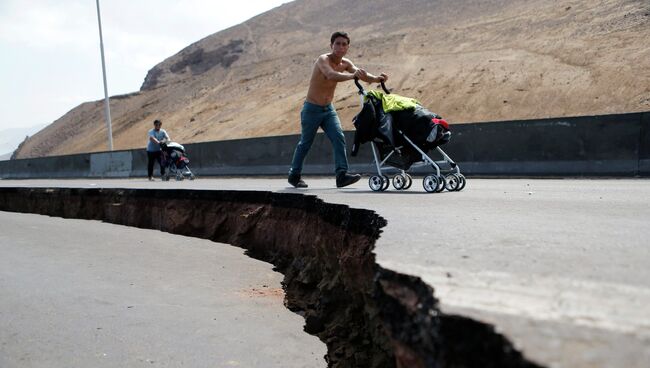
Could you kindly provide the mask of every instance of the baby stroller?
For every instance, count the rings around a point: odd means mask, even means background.
[[[177,181],[180,181],[187,177],[191,180],[195,180],[195,176],[191,171],[189,167],[189,160],[185,154],[185,149],[181,144],[174,142],[163,142],[160,144],[162,152],[161,163],[165,169],[165,173],[162,177],[162,181],[169,181],[171,176],[174,176]]]
[[[393,187],[398,190],[405,190],[411,187],[412,177],[406,171],[415,165],[422,166],[431,166],[435,173],[425,175],[422,184],[426,192],[459,191],[466,186],[466,178],[461,173],[459,167],[439,146],[448,142],[451,136],[448,123],[438,115],[421,106],[416,100],[391,94],[382,81],[381,86],[385,93],[378,91],[366,92],[355,77],[355,83],[361,96],[362,110],[354,119],[356,131],[351,155],[356,157],[360,144],[367,142],[371,143],[377,174],[370,177],[369,186],[372,191],[385,191],[389,186],[391,181],[384,171],[391,167],[400,171],[392,179]],[[434,161],[426,153],[435,148],[442,157],[442,161]]]

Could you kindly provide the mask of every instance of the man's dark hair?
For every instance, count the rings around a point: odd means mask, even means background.
[[[153,124],[156,125],[157,124],[161,124],[163,123],[159,120],[158,119],[154,120]]]
[[[346,32],[338,31],[336,32],[334,32],[331,36],[331,45],[333,44],[336,38],[341,37],[347,39],[349,45],[350,43],[350,38]]]

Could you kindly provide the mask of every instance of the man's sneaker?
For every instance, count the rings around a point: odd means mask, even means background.
[[[296,188],[306,188],[309,186],[301,179],[300,175],[296,175],[290,174],[288,177],[288,182],[293,186]]]
[[[150,181],[154,181],[154,178],[152,177],[148,177],[149,182]]]
[[[361,175],[359,174],[353,174],[343,173],[336,176],[336,186],[339,188],[347,186],[355,183],[361,179]]]

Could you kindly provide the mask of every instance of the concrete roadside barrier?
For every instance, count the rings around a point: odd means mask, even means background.
[[[650,112],[635,113],[464,124],[452,125],[452,140],[441,148],[460,166],[464,175],[509,176],[650,176]],[[184,144],[194,173],[199,176],[286,175],[298,140],[298,135],[280,136]],[[142,149],[105,152],[4,161],[0,161],[0,178],[7,179],[36,178],[115,177],[146,177],[146,152]],[[323,133],[319,133],[306,159],[303,173],[309,175],[333,175],[333,159],[331,145]],[[361,147],[358,157],[350,157],[350,169],[362,173],[375,172],[371,147],[366,144]],[[431,167],[412,168],[413,173],[431,173]],[[345,133],[348,145],[353,142],[354,132],[349,131]],[[436,151],[429,154],[435,160],[440,159]]]
[[[650,176],[650,112],[642,113],[640,130],[639,139],[640,144],[639,151],[639,176]]]
[[[648,113],[634,113],[609,115],[560,118],[459,125],[455,126],[452,141],[448,146],[443,147],[456,161],[462,164],[462,168],[466,173],[474,175],[590,176],[631,176],[642,175],[640,168],[640,160],[644,149],[642,145],[649,140],[642,137],[643,128],[642,117]]]
[[[132,157],[134,152],[130,151],[118,151],[114,152],[107,152],[96,154],[90,154],[90,168],[89,177],[130,177],[132,170],[132,165],[133,161]]]
[[[0,161],[0,178],[5,179],[20,179],[43,178],[61,178],[88,177],[90,173],[90,154],[77,154],[73,155],[56,156],[37,158]]]

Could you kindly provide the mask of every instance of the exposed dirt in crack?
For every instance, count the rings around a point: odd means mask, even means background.
[[[330,367],[540,367],[522,356],[505,337],[495,332],[493,327],[464,317],[441,313],[432,288],[418,278],[390,271],[376,264],[373,247],[386,221],[372,211],[326,203],[313,196],[265,192],[237,191],[35,188],[0,188],[0,210],[48,215],[66,218],[90,219],[208,239],[245,248],[249,256],[272,263],[284,276],[285,306],[305,318],[305,331],[318,337],[329,347],[325,359]]]

